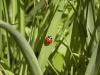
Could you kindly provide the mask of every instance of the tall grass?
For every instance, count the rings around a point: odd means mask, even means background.
[[[100,14],[100,4],[99,0],[0,0],[0,52],[0,73],[6,75],[58,75],[99,75],[100,73],[99,65],[100,61],[100,54],[99,50],[100,44]],[[46,36],[52,36],[53,40],[53,41],[50,45],[46,45],[45,40]]]

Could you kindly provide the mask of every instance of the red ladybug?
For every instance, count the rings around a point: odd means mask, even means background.
[[[50,45],[52,42],[52,36],[48,36],[47,38],[46,36],[45,43],[46,45]]]

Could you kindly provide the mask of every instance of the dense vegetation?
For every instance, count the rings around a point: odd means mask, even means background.
[[[98,0],[0,0],[0,75],[100,75],[100,67],[99,69],[100,61],[100,10],[100,1]],[[46,36],[52,36],[53,41],[50,45],[46,45],[45,40]]]

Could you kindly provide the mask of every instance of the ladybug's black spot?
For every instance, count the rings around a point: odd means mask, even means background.
[[[49,41],[48,43],[50,43]]]

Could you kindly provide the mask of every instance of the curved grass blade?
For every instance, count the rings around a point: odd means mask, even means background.
[[[30,70],[31,70],[31,74],[34,75],[42,75],[42,72],[39,66],[38,62],[32,49],[28,43],[22,35],[9,24],[5,22],[1,21],[0,22],[0,27],[4,28],[4,29],[10,33],[13,37],[15,41],[16,41],[20,48],[22,53],[25,58]]]

